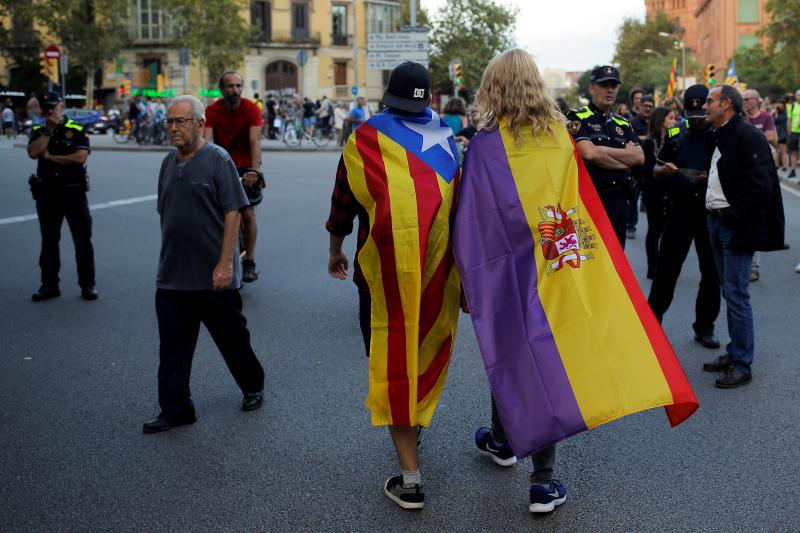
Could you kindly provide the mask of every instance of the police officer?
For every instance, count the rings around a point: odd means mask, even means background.
[[[654,177],[665,182],[667,190],[667,209],[665,225],[662,235],[655,274],[648,301],[656,317],[661,321],[673,298],[675,287],[683,264],[694,240],[701,276],[696,300],[694,329],[696,341],[707,348],[713,349],[721,346],[714,334],[714,325],[720,309],[720,291],[717,271],[712,253],[706,220],[705,198],[707,186],[707,176],[705,171],[709,166],[711,158],[710,129],[703,106],[710,91],[703,85],[693,85],[686,90],[684,96],[686,122],[669,130],[654,170]]]
[[[594,69],[591,74],[589,88],[591,103],[581,109],[572,111],[567,115],[568,128],[574,139],[620,243],[623,248],[625,244],[628,201],[634,188],[630,168],[644,164],[644,155],[639,141],[628,120],[613,113],[611,108],[617,99],[620,83],[618,70],[611,66],[602,66]]]
[[[90,151],[89,140],[83,127],[64,116],[64,105],[58,93],[44,92],[39,98],[44,124],[34,126],[27,149],[30,157],[37,160],[37,174],[30,177],[31,190],[35,200],[42,238],[41,252],[39,261],[42,286],[31,298],[36,302],[60,296],[59,283],[60,258],[59,245],[62,222],[66,218],[73,238],[77,263],[78,279],[83,299],[95,300],[99,297],[95,287],[94,255],[91,240],[91,229],[92,223],[87,200],[88,181],[85,165]]]

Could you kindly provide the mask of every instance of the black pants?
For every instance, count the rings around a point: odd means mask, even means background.
[[[194,409],[189,386],[192,362],[201,322],[205,325],[221,353],[232,375],[244,394],[262,391],[264,384],[264,371],[251,347],[250,336],[242,310],[242,300],[237,290],[212,291],[182,291],[158,289],[156,293],[156,308],[160,338],[160,362],[158,372],[158,389],[159,403],[163,414],[174,417],[193,415]]]
[[[369,292],[359,291],[359,321],[367,357],[369,357],[371,334],[371,297]]]
[[[623,249],[624,249],[626,241],[627,218],[628,208],[628,200],[626,190],[620,187],[597,191],[601,201],[609,218],[615,233]]]
[[[80,187],[42,193],[36,202],[36,206],[42,240],[39,264],[41,271],[41,284],[55,289],[59,286],[61,225],[66,218],[74,243],[79,287],[87,289],[95,286],[94,252],[91,241],[92,221],[85,192]]]
[[[720,293],[719,280],[708,233],[703,193],[699,192],[670,197],[667,206],[667,214],[659,252],[654,281],[651,286],[648,302],[660,322],[673,300],[675,287],[683,265],[693,241],[698,259],[701,277],[696,300],[694,329],[696,333],[705,335],[714,333],[714,325],[720,310]]]
[[[647,262],[647,270],[648,278],[654,278],[657,265],[660,244],[666,220],[666,205],[665,194],[663,190],[653,188],[653,190],[645,190],[643,193],[643,200],[645,204],[648,226],[645,243]]]
[[[530,475],[530,482],[537,484],[548,484],[554,479],[554,469],[556,453],[556,445],[554,444],[533,454],[531,457],[533,465],[533,470]],[[502,443],[507,440],[502,423],[498,414],[494,397],[492,395],[491,402],[492,434],[495,441]]]

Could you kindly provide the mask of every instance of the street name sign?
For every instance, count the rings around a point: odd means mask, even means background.
[[[420,29],[413,32],[373,33],[368,35],[367,49],[368,53],[367,61],[369,70],[390,70],[407,61],[411,61],[421,64],[427,68],[430,49],[428,37],[428,28],[420,27]]]

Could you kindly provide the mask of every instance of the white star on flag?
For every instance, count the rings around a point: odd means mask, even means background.
[[[442,126],[437,112],[432,112],[431,120],[425,124],[418,124],[411,122],[403,121],[403,124],[410,129],[422,135],[423,139],[421,151],[424,152],[437,145],[441,146],[450,156],[454,160],[456,159],[450,147],[449,138],[452,134],[452,129],[448,126]]]

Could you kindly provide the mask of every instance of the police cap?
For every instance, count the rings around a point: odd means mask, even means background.
[[[705,85],[699,84],[688,87],[684,93],[684,104],[685,114],[687,118],[705,117],[706,113],[702,108],[707,99],[709,91]]]
[[[56,106],[62,100],[61,96],[57,93],[49,91],[41,92],[37,97],[39,101],[42,111],[48,111]]]
[[[595,84],[610,81],[614,81],[617,83],[621,83],[618,69],[609,65],[597,67],[591,72],[590,83]]]

